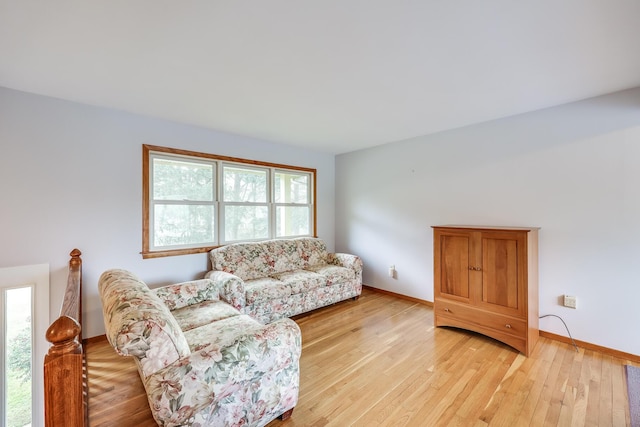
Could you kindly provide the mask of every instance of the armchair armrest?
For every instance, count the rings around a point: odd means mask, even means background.
[[[205,421],[212,425],[229,425],[229,419],[224,417],[243,415],[248,419],[252,419],[251,411],[263,411],[262,402],[279,402],[283,412],[295,406],[298,396],[299,372],[299,360],[301,352],[301,332],[296,323],[290,319],[283,319],[237,336],[233,342],[220,349],[214,342],[197,348],[188,356],[149,377],[144,382],[154,417],[165,425],[188,425],[204,407],[211,406],[215,408]],[[234,415],[229,414],[230,410],[218,411],[217,401],[237,402]],[[260,382],[265,380],[265,385],[261,387]],[[274,388],[274,382],[280,386]]]
[[[219,298],[241,311],[246,306],[245,289],[244,282],[240,277],[224,271],[213,270],[206,273],[205,278],[210,280],[219,291]]]
[[[156,294],[165,304],[171,311],[181,308],[210,300],[219,300],[219,289],[210,279],[201,279],[166,286],[154,289],[153,290]]]

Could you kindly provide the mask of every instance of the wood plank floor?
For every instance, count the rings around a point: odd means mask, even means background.
[[[294,318],[303,332],[303,345],[299,402],[291,419],[285,421],[273,420],[268,427],[333,426],[606,426],[630,426],[623,364],[630,362],[594,351],[581,349],[577,351],[570,345],[541,337],[531,357],[527,358],[501,343],[474,333],[453,329],[433,327],[433,310],[424,305],[365,289],[359,300],[341,303]],[[92,340],[86,344],[89,397],[89,422],[92,427],[155,426],[141,382],[132,360],[117,355],[104,340]]]

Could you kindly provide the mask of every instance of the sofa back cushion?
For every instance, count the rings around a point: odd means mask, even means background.
[[[292,239],[278,239],[261,242],[247,243],[236,243],[210,250],[210,258],[213,270],[224,271],[235,275],[244,280],[250,280],[272,276],[278,273],[300,269],[305,269],[310,266],[327,263],[328,255],[324,241],[317,238],[304,237]]]
[[[295,239],[297,243],[299,255],[299,269],[306,269],[310,266],[313,266],[327,264],[328,260],[328,255],[326,245],[323,240],[315,238],[301,238]]]
[[[210,258],[213,270],[224,271],[235,275],[244,280],[250,280],[269,276],[273,271],[273,267],[270,260],[265,243],[261,242],[256,242],[252,243],[236,243],[216,248],[210,251]]]
[[[148,286],[134,275],[126,270],[115,269],[104,272],[99,279],[99,291],[101,298],[107,339],[119,354],[137,357],[140,368],[145,377],[161,369],[190,354],[189,346],[183,333],[168,308]]]
[[[326,245],[322,239],[305,237],[303,238],[272,240],[264,242],[268,249],[269,254],[273,257],[274,273],[279,273],[307,268],[312,265],[327,264],[327,256]]]

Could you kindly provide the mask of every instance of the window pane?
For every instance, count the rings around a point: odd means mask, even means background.
[[[266,206],[225,206],[225,241],[264,239],[268,238],[268,210]]]
[[[32,289],[30,286],[21,288],[7,290],[5,294],[6,298],[6,317],[7,333],[6,337],[7,343],[5,355],[6,365],[5,370],[7,383],[6,410],[8,426],[26,426],[32,424],[32,388],[31,384],[32,376]]]
[[[215,242],[215,228],[214,219],[215,209],[213,205],[176,205],[156,204],[154,211],[154,243],[155,247],[159,247],[177,245],[189,245],[203,243],[208,244]]]
[[[278,171],[275,174],[275,203],[301,203],[305,204],[309,203],[309,175],[307,174]]]
[[[308,206],[278,206],[276,209],[276,237],[282,237],[291,236],[310,235],[310,212]]]
[[[153,158],[153,200],[179,200],[202,201],[214,201],[214,169],[213,165],[178,160],[159,158]]]
[[[224,202],[236,202],[263,203],[267,202],[267,171],[258,169],[236,167],[234,166],[224,166]]]

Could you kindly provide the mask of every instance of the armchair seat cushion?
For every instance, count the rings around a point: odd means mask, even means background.
[[[213,301],[209,300],[194,304],[190,306],[174,310],[171,313],[176,320],[182,331],[188,331],[216,321],[239,315],[239,311],[228,304],[221,301]]]
[[[208,324],[184,332],[192,353],[205,351],[214,354],[219,354],[222,349],[228,347],[241,340],[243,337],[253,335],[265,327],[253,319],[246,315],[236,315]]]

